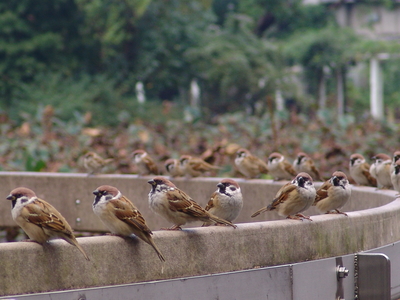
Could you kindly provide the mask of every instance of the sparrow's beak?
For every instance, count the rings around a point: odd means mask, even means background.
[[[6,199],[11,201],[15,200],[15,196],[14,196],[10,194],[11,195],[8,195]]]
[[[225,187],[224,184],[220,183],[218,183],[217,186],[218,188],[222,188],[221,189]]]
[[[154,185],[156,184],[154,180],[152,179],[148,181],[149,184]]]
[[[98,190],[94,190],[92,193],[97,196],[99,195],[99,191]]]

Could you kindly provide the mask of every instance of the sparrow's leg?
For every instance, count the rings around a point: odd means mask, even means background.
[[[312,221],[312,219],[308,216],[306,216],[300,213],[299,213],[295,215],[301,218],[299,219],[306,219]]]
[[[344,212],[342,212],[337,209],[334,210],[339,214],[342,214],[346,216],[349,216]]]

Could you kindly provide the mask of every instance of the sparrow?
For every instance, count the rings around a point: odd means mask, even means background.
[[[355,153],[350,156],[350,160],[349,167],[350,175],[353,179],[358,185],[368,186],[372,186],[376,187],[377,183],[376,178],[373,177],[370,172],[370,168],[371,166],[367,163],[365,159],[361,154]]]
[[[187,177],[198,177],[203,175],[204,173],[217,170],[221,168],[211,165],[200,158],[194,157],[187,155],[182,155],[180,158],[180,169],[183,174]]]
[[[315,200],[313,204],[317,209],[321,213],[325,213],[327,214],[335,212],[339,214],[343,214],[347,216],[347,214],[338,210],[343,207],[349,199],[351,195],[351,187],[348,180],[346,175],[342,172],[336,170],[332,175],[330,179],[324,182],[322,186],[317,190]]]
[[[83,164],[88,173],[88,176],[97,173],[99,173],[102,169],[104,167],[115,159],[111,159],[113,158],[104,159],[96,153],[94,152],[89,152],[84,155],[84,157]]]
[[[268,165],[269,173],[273,176],[274,180],[291,180],[294,176],[298,175],[297,174],[290,162],[286,160],[284,156],[279,153],[275,152],[271,154],[270,155],[268,159]]]
[[[305,216],[301,213],[309,208],[314,202],[316,195],[316,191],[311,176],[305,172],[301,172],[290,182],[281,187],[277,193],[271,204],[255,212],[251,217],[257,217],[261,212],[276,210],[279,215],[287,218],[288,219],[299,219],[297,220],[307,219],[312,221],[309,216]]]
[[[140,176],[154,174],[154,175],[158,175],[159,174],[157,165],[153,159],[146,151],[139,149],[137,150],[136,150],[132,153],[133,161],[137,168]]]
[[[134,234],[149,245],[152,246],[161,261],[165,261],[165,259],[161,252],[155,244],[152,238],[152,232],[146,224],[145,220],[135,205],[116,188],[108,185],[103,185],[92,191],[95,196],[92,207],[94,212],[100,219],[105,226],[109,229],[112,234],[129,237]]]
[[[168,174],[172,177],[178,177],[183,175],[181,172],[180,168],[180,164],[178,159],[174,159],[170,158],[165,161],[164,165]]]
[[[323,180],[318,169],[317,169],[313,160],[310,156],[303,152],[299,152],[296,159],[294,160],[293,165],[294,170],[298,173],[303,172],[310,174],[314,181],[323,181]]]
[[[247,178],[255,178],[262,174],[268,174],[268,169],[267,165],[264,161],[257,157],[251,154],[249,150],[242,148],[240,148],[237,152],[235,160],[235,164],[240,173],[241,173]]]
[[[396,161],[400,159],[400,151],[395,151],[393,155],[392,162],[392,164],[390,166],[390,173],[391,175],[394,171],[395,166],[396,162]]]
[[[394,189],[400,193],[400,159],[398,159],[393,165],[393,171],[391,174],[391,179]]]
[[[218,189],[212,194],[205,209],[205,210],[214,215],[227,221],[231,222],[236,219],[240,212],[243,206],[243,198],[241,190],[238,184],[235,180],[231,179],[223,179],[217,185]],[[208,226],[212,224],[212,222],[205,222],[202,226]]]
[[[148,181],[148,182],[152,187],[149,193],[149,205],[151,210],[163,217],[174,225],[166,230],[182,230],[181,226],[186,224],[188,222],[198,221],[207,222],[211,221],[222,224],[228,225],[236,228],[236,226],[230,222],[221,218],[220,218],[205,210],[188,195],[184,192],[176,187],[173,183],[164,177],[158,176]]]
[[[10,192],[6,199],[12,201],[12,218],[24,231],[28,235],[30,239],[42,245],[52,239],[60,238],[74,246],[84,255],[85,259],[90,260],[84,250],[78,243],[74,235],[71,227],[64,218],[52,205],[36,196],[35,192],[30,189],[23,187],[18,187]]]
[[[375,177],[377,181],[377,184],[378,188],[387,189],[392,189],[393,187],[391,179],[390,168],[391,162],[392,164],[392,160],[388,155],[381,153],[380,153],[371,158],[375,160],[375,162],[371,165],[370,170],[371,175]]]

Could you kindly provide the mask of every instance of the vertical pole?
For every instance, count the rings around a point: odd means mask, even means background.
[[[283,111],[284,109],[284,99],[282,95],[282,93],[280,89],[278,89],[275,91],[275,95],[276,109],[278,111]]]
[[[200,88],[198,84],[196,79],[192,79],[191,83],[190,84],[190,105],[193,109],[194,108],[198,109],[200,105]]]
[[[143,83],[140,81],[138,81],[135,86],[136,95],[137,99],[140,104],[144,103],[146,100],[145,94],[144,87]]]
[[[342,67],[338,67],[337,72],[337,111],[338,117],[339,117],[343,116],[344,112],[344,79]]]
[[[383,113],[383,86],[382,73],[379,59],[376,57],[372,57],[370,61],[370,109],[372,117],[379,120],[382,120],[384,116]]]

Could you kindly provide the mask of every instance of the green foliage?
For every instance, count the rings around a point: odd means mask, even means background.
[[[307,82],[311,92],[315,92],[323,67],[329,67],[332,75],[338,67],[342,69],[379,52],[396,53],[400,50],[397,43],[361,40],[351,32],[332,25],[333,16],[327,5],[303,5],[302,0],[196,0],[192,1],[172,0],[168,1],[130,0],[12,0],[0,2],[0,109],[21,123],[21,110],[34,114],[38,104],[50,104],[57,108],[60,120],[65,120],[91,111],[93,125],[99,124],[116,125],[123,119],[135,118],[146,119],[145,113],[150,111],[153,117],[159,112],[163,100],[173,101],[181,107],[188,106],[190,81],[197,79],[201,88],[201,111],[185,107],[198,120],[204,116],[214,115],[220,112],[241,110],[249,107],[254,111],[257,102],[265,102],[266,97],[273,97],[276,89],[281,89],[285,97],[296,95],[288,67],[294,63],[304,65]],[[145,106],[138,106],[135,96],[135,83],[143,81],[147,98],[152,103]],[[394,78],[385,89],[390,103],[396,100],[395,82]],[[365,96],[353,87],[351,102],[356,103]],[[307,105],[313,103],[306,96],[295,99]],[[334,81],[330,80],[327,85],[333,87]]]
[[[269,0],[245,0],[239,2],[239,12],[246,14],[257,20],[257,25],[254,32],[267,37],[280,38],[286,38],[295,32],[301,32],[305,29],[314,28],[320,28],[325,26],[334,20],[333,16],[326,5],[303,5],[302,0],[285,0],[281,1]]]
[[[138,24],[137,38],[138,40],[137,57],[134,61],[133,80],[144,80],[147,95],[151,98],[157,98],[163,100],[171,100],[185,96],[185,91],[187,91],[191,80],[194,76],[190,64],[185,58],[184,53],[189,49],[195,48],[201,45],[202,38],[208,27],[215,21],[215,17],[211,11],[211,7],[207,1],[185,1],[173,0],[168,2],[157,1],[153,1],[144,15]]]
[[[55,107],[59,120],[68,121],[73,115],[76,118],[82,118],[85,113],[90,112],[91,117],[89,121],[94,125],[100,125],[115,126],[123,122],[138,119],[159,118],[162,122],[162,106],[158,103],[149,103],[139,104],[136,98],[132,96],[124,96],[119,90],[115,88],[115,80],[111,79],[104,75],[90,76],[86,74],[72,78],[59,73],[38,74],[34,79],[32,84],[25,84],[21,86],[21,92],[20,97],[11,111],[10,117],[15,120],[22,120],[30,115],[35,115],[40,107],[47,105]],[[177,113],[181,112],[178,108]]]
[[[80,15],[73,0],[48,0],[42,1],[22,0],[20,1],[4,1],[0,3],[0,72],[1,76],[0,85],[1,108],[9,107],[15,103],[14,95],[19,92],[20,82],[30,82],[36,73],[51,69],[65,69],[61,66],[66,64],[77,65],[73,63],[79,58],[78,46],[81,52],[83,47],[79,43],[79,36],[77,30]],[[62,51],[64,55],[58,55]]]
[[[194,72],[201,81],[204,104],[211,110],[216,113],[231,109],[237,109],[242,106],[246,98],[250,100],[251,95],[261,92],[259,84],[260,79],[267,77],[266,81],[271,82],[275,79],[274,71],[274,67],[271,62],[271,58],[275,50],[269,43],[259,39],[250,31],[251,20],[243,15],[231,14],[227,19],[224,27],[220,27],[212,28],[205,33],[200,41],[199,46],[188,50],[185,54],[185,56],[192,67]]]

